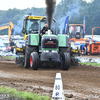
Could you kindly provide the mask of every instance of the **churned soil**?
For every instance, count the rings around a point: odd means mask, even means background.
[[[100,98],[100,68],[98,67],[87,66],[83,65],[75,66],[71,66],[68,71],[61,70],[60,68],[40,68],[37,70],[32,70],[31,68],[27,69],[22,66],[16,65],[14,60],[7,61],[7,59],[2,61],[2,58],[0,61],[0,86],[6,86],[17,89],[17,90],[26,91],[31,91],[32,93],[36,93],[50,96],[51,97],[52,97],[52,93],[54,85],[56,73],[61,73],[62,77],[63,86],[65,97],[69,99],[67,100],[71,100],[72,97],[73,99],[74,100],[99,100]]]

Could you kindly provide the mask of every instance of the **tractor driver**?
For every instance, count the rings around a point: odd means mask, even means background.
[[[45,24],[42,30],[41,31],[40,36],[41,34],[41,38],[43,34],[44,35],[47,30],[48,32],[48,25],[46,21]]]
[[[34,21],[31,25],[30,29],[34,30],[38,30],[39,27],[38,22]]]

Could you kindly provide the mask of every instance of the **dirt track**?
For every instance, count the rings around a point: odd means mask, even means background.
[[[52,95],[52,90],[54,85],[55,77],[56,73],[59,73],[59,71],[62,75],[63,84],[64,92],[66,97],[77,98],[74,100],[85,100],[83,99],[90,100],[99,100],[100,98],[100,68],[88,66],[80,66],[74,67],[76,66],[71,66],[69,70],[68,71],[64,71],[60,69],[55,68],[39,68],[39,70],[35,71],[30,69],[26,69],[21,66],[16,65],[13,63],[9,61],[10,62],[4,63],[5,62],[0,62],[0,85],[8,86],[11,87],[15,88],[19,90],[25,91],[37,92],[37,93],[47,95],[51,97]],[[71,100],[70,98],[69,100]]]

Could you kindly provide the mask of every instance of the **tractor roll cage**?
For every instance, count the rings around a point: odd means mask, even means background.
[[[41,21],[46,20],[48,19],[45,17],[43,18],[39,21],[39,35],[41,31]],[[55,24],[55,33],[57,36],[57,23],[55,19],[53,19],[53,21]]]

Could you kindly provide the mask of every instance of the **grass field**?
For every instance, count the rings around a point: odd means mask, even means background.
[[[88,62],[90,63],[86,62],[80,62],[80,64],[85,65],[89,65],[96,66],[100,66],[100,63],[92,63]]]
[[[15,56],[5,56],[5,58],[15,58]]]
[[[16,89],[12,89],[8,87],[6,87],[0,86],[0,93],[4,94],[8,94],[12,97],[17,98],[23,98],[25,100],[50,100],[52,99],[47,96],[39,95],[37,93],[33,94],[30,92],[28,92],[24,91],[26,92],[18,91]]]

